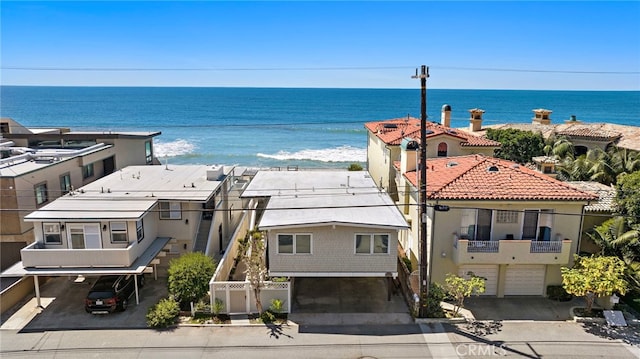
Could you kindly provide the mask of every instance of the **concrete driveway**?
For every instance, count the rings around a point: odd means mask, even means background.
[[[388,300],[386,278],[368,278],[358,277],[356,278],[295,278],[294,282],[292,312],[289,317],[293,321],[299,324],[318,325],[336,325],[347,324],[351,325],[366,324],[403,324],[414,323],[402,296],[399,291],[391,296],[391,300]]]
[[[516,320],[539,321],[564,321],[574,319],[570,314],[570,308],[577,306],[584,306],[584,300],[580,298],[574,298],[570,301],[563,302],[557,301],[542,297],[508,297],[504,298],[486,297],[471,297],[466,299],[464,304],[465,308],[471,311],[477,320]]]
[[[87,313],[84,309],[84,299],[95,279],[88,276],[84,282],[78,283],[68,277],[57,277],[49,279],[40,289],[43,308],[37,308],[35,298],[27,298],[7,313],[3,314],[2,323],[2,329],[9,329],[27,331],[37,331],[83,329],[110,329],[133,328],[146,328],[146,314],[149,307],[168,295],[166,278],[159,277],[156,281],[153,276],[147,275],[145,286],[140,289],[140,304],[136,305],[135,295],[131,297],[128,308],[123,312],[101,315],[94,315]]]

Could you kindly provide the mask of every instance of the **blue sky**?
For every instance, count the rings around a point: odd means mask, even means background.
[[[483,1],[421,2],[291,2],[226,2],[210,1],[188,2],[56,2],[4,1],[0,2],[1,20],[1,84],[8,85],[197,86],[407,88],[419,87],[418,81],[409,78],[422,63],[430,67],[429,88],[512,89],[569,89],[640,90],[640,2],[590,1],[554,2]]]

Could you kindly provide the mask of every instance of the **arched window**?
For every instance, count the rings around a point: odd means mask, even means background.
[[[442,142],[438,144],[437,155],[439,157],[447,157],[447,144],[444,142]]]

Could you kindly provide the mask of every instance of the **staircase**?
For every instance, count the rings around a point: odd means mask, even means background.
[[[196,252],[200,252],[205,253],[207,246],[209,234],[212,222],[211,218],[208,219],[202,218],[198,230],[196,240],[193,251]]]

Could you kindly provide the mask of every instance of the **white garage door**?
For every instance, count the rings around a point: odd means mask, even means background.
[[[543,295],[544,293],[545,274],[546,270],[545,265],[511,265],[507,267],[505,279],[505,288],[504,295]]]
[[[498,271],[498,265],[466,265],[460,267],[458,275],[464,278],[470,278],[472,274],[481,277],[485,278],[485,292],[480,295],[497,295]]]

